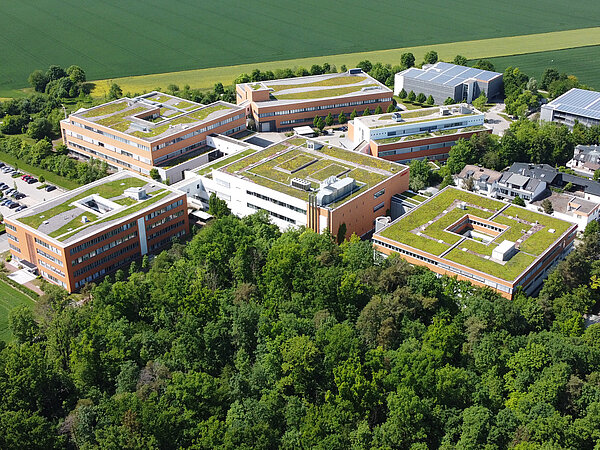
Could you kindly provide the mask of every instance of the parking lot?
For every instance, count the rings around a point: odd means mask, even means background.
[[[17,178],[13,178],[10,174],[2,172],[0,167],[0,183],[4,183],[10,187],[8,188],[15,188],[20,192],[27,196],[19,200],[15,200],[9,196],[8,197],[22,205],[29,207],[54,198],[65,192],[59,188],[48,193],[45,189],[36,189],[43,183],[37,182],[38,183],[29,184],[25,181],[21,179],[21,175]],[[15,209],[11,209],[4,206],[0,206],[0,214],[6,217],[16,213]]]

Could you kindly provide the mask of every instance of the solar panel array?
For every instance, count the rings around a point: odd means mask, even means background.
[[[560,96],[547,105],[558,111],[590,118],[600,119],[600,92],[589,91],[575,88]]]
[[[488,82],[494,78],[501,75],[500,73],[467,67],[443,62],[439,62],[426,69],[417,69],[413,68],[406,70],[403,74],[404,77],[416,79],[442,85],[451,86],[455,86],[463,83],[467,80],[473,78],[484,82]]]

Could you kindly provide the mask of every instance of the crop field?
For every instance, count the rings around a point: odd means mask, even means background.
[[[241,0],[208,0],[197,2],[187,0],[128,2],[105,0],[90,2],[39,0],[24,0],[17,2],[4,2],[0,19],[0,96],[25,86],[27,76],[32,70],[54,64],[65,66],[76,63],[86,70],[89,79],[100,79],[284,60],[351,53],[576,29],[596,26],[600,5],[596,0],[581,0],[577,2],[562,2],[558,0],[508,0],[501,2],[465,0],[455,9],[442,0],[407,0],[400,5],[392,0],[369,3],[353,0],[342,3],[307,0],[300,4],[290,0],[271,2],[260,0],[251,4]],[[493,11],[493,17],[486,17],[483,11]]]
[[[504,71],[507,66],[519,67],[525,73],[535,78],[540,82],[543,71],[550,66],[562,73],[563,72],[577,76],[581,82],[595,89],[600,89],[600,67],[597,63],[600,59],[600,46],[590,46],[561,50],[532,53],[524,55],[519,55],[495,58],[490,58],[490,60],[498,71]]]
[[[12,334],[9,329],[8,322],[8,315],[13,308],[23,305],[32,307],[34,305],[34,301],[22,293],[13,288],[5,282],[0,281],[0,341],[8,341],[12,339]]]

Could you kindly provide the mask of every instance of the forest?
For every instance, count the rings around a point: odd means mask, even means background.
[[[600,298],[600,231],[596,223],[587,227],[578,248],[552,272],[537,298],[520,294],[511,302],[490,291],[413,266],[394,256],[384,260],[374,253],[370,242],[353,237],[338,246],[333,236],[300,229],[280,232],[262,212],[242,219],[225,214],[200,230],[186,244],[176,243],[153,259],[145,259],[72,297],[59,288],[50,287],[35,309],[17,308],[9,318],[15,342],[0,345],[0,448],[207,449],[333,448],[366,449],[600,449],[600,323],[586,327],[582,314],[593,311]]]

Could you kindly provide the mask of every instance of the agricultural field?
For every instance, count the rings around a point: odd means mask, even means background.
[[[90,2],[39,0],[5,2],[0,19],[2,53],[0,57],[0,97],[25,86],[26,77],[32,70],[54,64],[65,66],[76,63],[86,70],[89,79],[101,79],[285,60],[362,52],[576,29],[596,26],[600,6],[596,0],[584,0],[568,3],[557,0],[506,1],[498,3],[464,0],[457,9],[440,0],[407,0],[400,5],[392,0],[366,4],[357,0],[349,0],[343,4],[308,0],[299,4],[290,0],[275,2],[260,1],[250,4],[241,0],[207,0],[202,2],[146,0],[142,3],[102,0]],[[485,18],[479,13],[493,8],[493,18]]]
[[[13,308],[23,305],[33,307],[34,301],[24,294],[18,291],[3,281],[0,281],[0,341],[10,341],[12,338],[12,334],[9,329],[8,322],[8,315]]]
[[[532,53],[524,55],[519,55],[495,58],[489,59],[498,71],[504,71],[507,66],[518,67],[525,73],[535,78],[540,82],[543,71],[550,66],[561,72],[576,75],[581,82],[595,89],[600,89],[600,68],[596,62],[600,60],[600,46],[589,46],[562,50]]]

